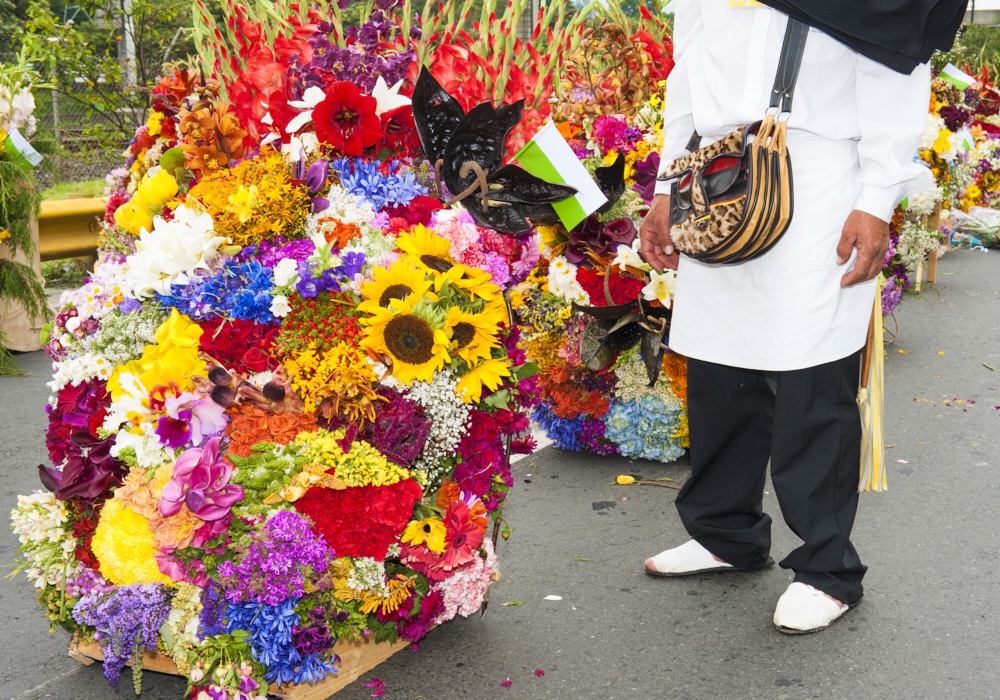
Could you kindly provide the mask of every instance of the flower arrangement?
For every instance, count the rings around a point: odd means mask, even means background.
[[[498,573],[495,546],[511,478],[509,454],[533,450],[528,421],[540,388],[505,295],[529,278],[538,259],[538,240],[521,211],[569,197],[575,190],[534,178],[505,160],[548,113],[557,58],[530,61],[539,37],[524,45],[506,38],[520,11],[484,12],[477,41],[460,26],[453,10],[415,25],[409,4],[382,0],[363,9],[360,27],[344,27],[342,5],[334,2],[325,16],[303,6],[225,3],[223,24],[200,8],[195,30],[204,70],[175,70],[155,88],[152,112],[129,145],[124,166],[111,172],[98,262],[83,288],[64,293],[46,343],[53,365],[47,444],[52,464],[38,468],[46,492],[22,498],[12,516],[26,571],[50,620],[101,645],[107,679],[115,686],[126,662],[138,666],[147,650],[169,656],[188,679],[191,698],[259,698],[271,687],[320,682],[340,669],[337,640],[417,641],[434,626],[478,610]],[[561,5],[542,14],[551,26],[544,41],[572,44],[573,20]],[[469,161],[498,183],[490,196],[461,196]],[[485,118],[496,147],[494,160],[479,160],[478,142],[460,127]],[[441,148],[443,127],[458,165],[427,160]],[[441,78],[419,69],[418,54]]]

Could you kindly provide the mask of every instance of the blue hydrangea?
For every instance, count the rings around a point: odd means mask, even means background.
[[[555,415],[549,405],[542,403],[537,406],[533,414],[533,419],[540,425],[547,435],[559,449],[571,451],[578,451],[582,449],[579,443],[578,434],[587,418],[583,414],[572,419],[564,419]]]
[[[214,275],[194,279],[187,285],[171,287],[171,295],[157,295],[157,301],[166,308],[174,308],[196,320],[203,320],[219,315],[235,319],[251,321],[258,323],[273,323],[275,318],[269,309],[273,298],[270,293],[273,286],[272,271],[254,260],[240,262],[236,260],[230,260]]]
[[[300,600],[291,596],[276,606],[253,602],[230,604],[227,609],[227,633],[240,629],[249,633],[248,639],[253,657],[267,668],[265,679],[270,683],[289,684],[314,683],[337,671],[332,659],[327,659],[314,654],[302,656],[295,647],[293,640],[293,627],[299,624],[300,616],[295,609]]]
[[[400,167],[398,161],[389,161],[385,167],[388,174],[382,173],[379,162],[367,162],[359,158],[352,159],[340,158],[331,162],[331,167],[337,175],[341,185],[349,192],[368,201],[377,213],[387,206],[397,205],[404,206],[410,203],[416,196],[427,194],[427,190],[417,180],[411,171],[402,175],[398,174]]]
[[[643,458],[663,462],[671,462],[683,455],[684,450],[675,436],[681,427],[680,419],[684,406],[679,400],[667,401],[655,394],[648,394],[637,400],[612,401],[605,422],[605,436],[617,445],[622,456]]]

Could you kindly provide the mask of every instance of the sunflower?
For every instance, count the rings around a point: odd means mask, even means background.
[[[396,241],[398,248],[403,251],[421,268],[433,274],[438,274],[446,272],[455,264],[451,258],[449,240],[422,225],[416,225],[409,232],[402,235]]]
[[[472,366],[480,360],[491,357],[491,350],[498,345],[497,336],[500,324],[508,319],[501,303],[487,304],[480,313],[469,313],[456,306],[450,307],[445,331],[451,339],[451,351]]]
[[[377,358],[391,357],[391,369],[394,377],[408,386],[416,379],[429,382],[432,378],[450,359],[448,349],[450,342],[447,335],[442,329],[446,320],[428,304],[419,302],[413,305],[409,299],[390,299],[389,308],[378,307],[368,312],[373,315],[359,322],[366,326],[360,346]]]
[[[480,269],[460,264],[453,264],[448,270],[435,278],[435,287],[439,292],[447,281],[449,285],[463,290],[473,296],[488,301],[495,299],[501,292],[500,287],[491,281],[493,275]]]
[[[474,402],[479,404],[484,386],[488,387],[491,391],[496,391],[502,383],[502,379],[510,375],[509,366],[504,360],[487,359],[462,376],[456,387],[456,391],[466,403]]]
[[[436,300],[436,295],[428,294],[433,282],[425,280],[425,273],[410,260],[404,256],[399,258],[390,268],[375,267],[373,271],[373,280],[363,283],[361,292],[365,300],[358,307],[359,311],[370,312],[380,307],[388,308],[391,299],[410,299],[411,303],[415,303],[425,296],[429,296],[432,300]]]

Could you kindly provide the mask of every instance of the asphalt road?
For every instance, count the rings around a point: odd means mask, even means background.
[[[499,550],[502,581],[494,586],[487,616],[455,621],[432,632],[415,651],[404,650],[364,677],[385,680],[388,698],[596,698],[742,699],[746,698],[981,699],[998,697],[1000,540],[998,536],[1000,447],[1000,362],[1000,254],[960,251],[942,258],[937,285],[902,303],[900,340],[889,348],[886,374],[889,493],[863,495],[854,539],[868,570],[864,602],[822,634],[785,638],[770,625],[774,603],[792,577],[777,567],[755,574],[732,573],[677,580],[653,579],[642,574],[643,558],[686,540],[672,504],[676,492],[665,488],[612,485],[620,473],[684,479],[687,463],[664,465],[565,453],[549,448],[515,465],[516,486],[506,513],[516,532]],[[100,699],[113,697],[97,665],[85,668],[65,656],[66,633],[51,634],[25,579],[0,580],[0,698]],[[43,435],[48,362],[41,353],[20,358],[32,377],[0,380],[0,496],[5,505],[37,486],[34,466],[45,458]],[[778,559],[797,545],[769,493],[765,504],[775,520],[773,555]],[[148,672],[143,698],[182,698],[183,682]],[[15,558],[16,541],[9,535],[0,546],[0,560],[7,565]],[[348,700],[367,698],[371,691],[355,683],[336,697]],[[126,675],[120,696],[133,695]]]

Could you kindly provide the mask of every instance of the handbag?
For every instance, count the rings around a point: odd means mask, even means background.
[[[672,181],[670,208],[671,235],[674,247],[687,256],[706,263],[737,264],[762,256],[775,245],[787,229],[793,215],[793,188],[791,164],[786,143],[788,115],[810,25],[789,18],[784,38],[769,107],[763,120],[736,129],[715,143],[699,149],[700,137],[695,131],[687,147],[689,154],[673,161],[657,179]]]

